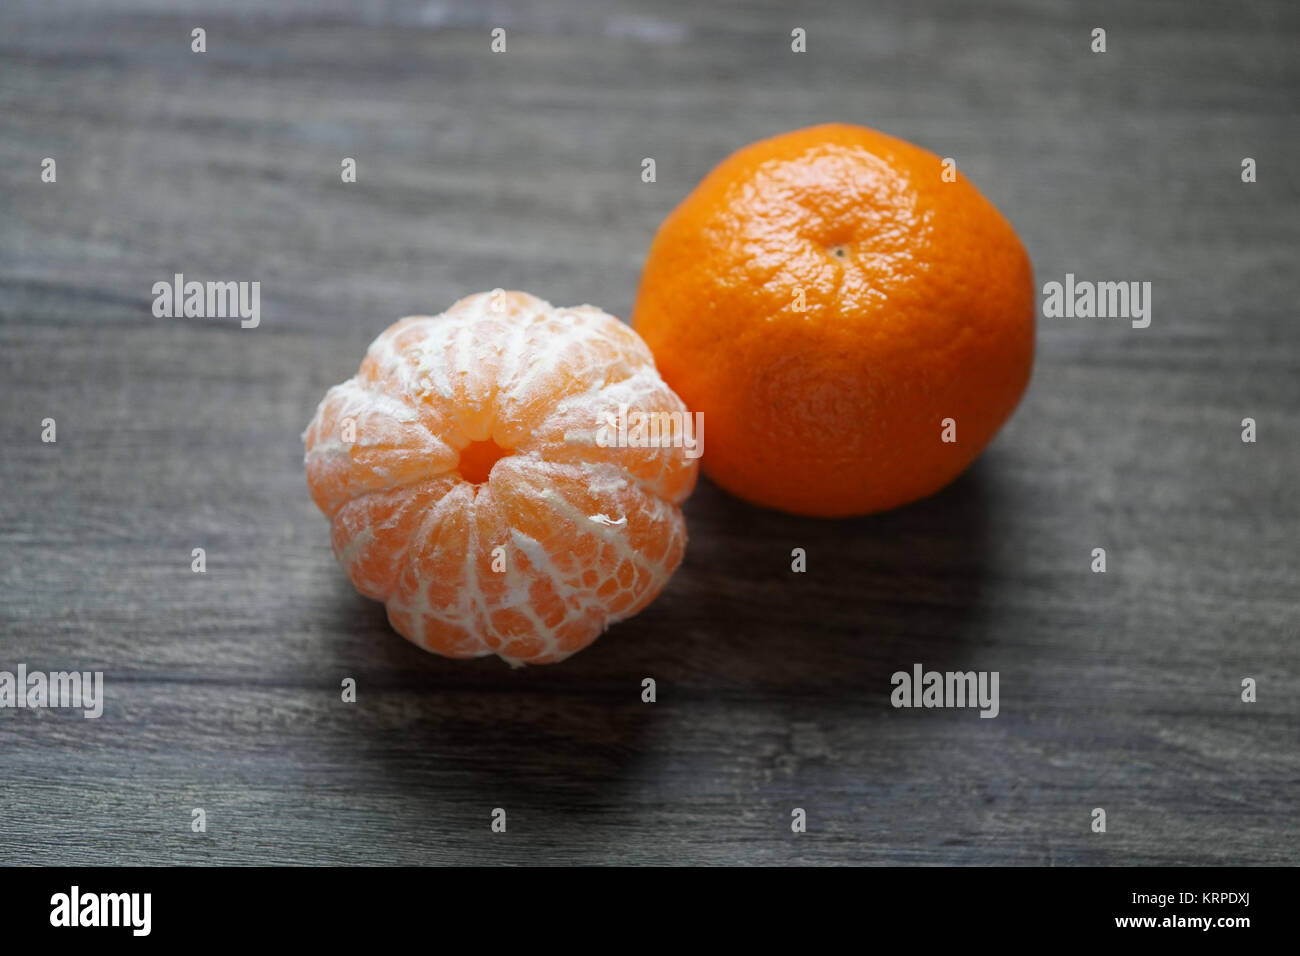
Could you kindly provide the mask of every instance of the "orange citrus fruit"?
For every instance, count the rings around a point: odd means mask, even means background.
[[[632,323],[650,347],[666,381],[709,426],[702,467],[723,488],[754,503],[805,515],[842,516],[886,510],[936,492],[968,467],[1013,411],[1029,380],[1033,356],[1035,304],[1031,262],[1009,223],[953,166],[926,150],[875,131],[848,125],[824,125],[753,143],[721,162],[668,217],[653,240],[641,280]]]
[[[693,489],[697,465],[683,444],[631,442],[628,431],[600,430],[631,414],[686,416],[686,407],[659,377],[648,348],[627,325],[591,306],[558,309],[526,293],[497,291],[464,298],[438,317],[405,317],[376,338],[355,377],[329,390],[304,434],[307,481],[315,503],[332,521],[334,552],[358,591],[384,602],[394,629],[421,647],[455,658],[496,654],[511,664],[556,662],[593,642],[609,624],[639,612],[661,591],[683,556],[687,533],[679,505]]]

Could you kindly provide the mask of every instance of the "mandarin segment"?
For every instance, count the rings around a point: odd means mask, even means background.
[[[405,561],[410,543],[419,531],[427,513],[456,486],[453,476],[423,481],[408,488],[366,494],[348,501],[334,514],[332,540],[335,555],[359,591],[371,598],[382,599],[392,592]]]
[[[364,387],[354,379],[329,390],[305,436],[307,476],[314,501],[331,518],[346,501],[358,495],[401,487],[450,471],[456,465],[457,453],[428,429],[408,402]]]
[[[686,437],[695,438],[696,423],[679,398],[667,387],[653,367],[642,367],[627,378],[607,385],[581,402],[562,401],[546,419],[521,445],[549,462],[580,464],[606,463],[631,475],[633,479],[659,497],[679,501],[689,490],[695,478],[694,460],[683,444],[679,447],[669,443],[648,444],[620,447],[610,439],[625,409],[657,409],[656,420],[668,423],[660,434],[676,434],[676,430],[686,429]]]
[[[466,297],[440,316],[413,316],[395,323],[373,341],[355,378],[330,390],[304,434],[308,484],[315,502],[332,521],[337,559],[360,592],[385,602],[391,626],[413,642],[446,657],[497,655],[512,664],[558,662],[593,642],[609,624],[639,612],[661,591],[685,554],[686,532],[680,506],[693,488],[698,468],[682,442],[688,409],[659,376],[648,348],[629,327],[589,305],[560,310],[526,293],[501,291]],[[595,435],[630,411],[672,423],[656,444],[596,440]]]

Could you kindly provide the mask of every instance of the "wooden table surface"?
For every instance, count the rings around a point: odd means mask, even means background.
[[[1289,0],[1237,4],[825,3],[796,14],[785,4],[524,3],[21,1],[0,6],[0,586],[0,669],[104,671],[106,707],[98,721],[58,710],[0,709],[0,863],[735,863],[1283,864],[1297,861],[1300,589],[1300,348],[1297,343],[1299,7]],[[659,221],[726,153],[765,135],[832,119],[872,125],[951,157],[1018,228],[1038,278],[1151,281],[1152,323],[1041,318],[1034,380],[1017,414],[975,466],[940,496],[889,514],[846,522],[802,519],[750,508],[704,482],[685,507],[692,541],[682,567],[658,602],[561,666],[510,670],[496,659],[454,663],[419,651],[389,630],[381,606],[356,595],[329,553],[327,525],[305,493],[299,435],[327,387],[353,374],[368,341],[392,321],[498,285],[629,315],[643,255]],[[1001,714],[891,708],[890,674],[912,667],[999,672]],[[153,284],[173,277],[261,282],[261,323],[152,317]],[[1107,549],[1108,573],[1090,572],[1093,548]],[[342,158],[357,159],[358,182],[341,183]],[[807,810],[808,833],[791,833],[793,807]],[[807,549],[808,572],[791,573],[793,547]],[[656,678],[658,702],[641,702],[642,678]],[[1242,158],[1257,160],[1258,182],[1241,182]],[[356,704],[339,699],[344,677],[358,681]],[[191,52],[192,28],[206,29],[207,53]],[[641,182],[642,158],[656,158],[657,182]],[[791,52],[793,28],[807,30],[807,53]],[[1089,50],[1096,26],[1107,29],[1107,52]],[[493,28],[506,29],[506,53],[490,52]],[[206,549],[207,573],[192,573],[193,548]],[[1257,702],[1240,700],[1244,677],[1257,680]],[[41,182],[43,158],[56,159],[57,182]],[[1258,441],[1242,443],[1244,417],[1257,420]],[[507,832],[489,829],[496,807],[507,809]],[[1092,833],[1093,808],[1107,811],[1106,833]],[[40,440],[44,418],[57,421],[57,442]]]

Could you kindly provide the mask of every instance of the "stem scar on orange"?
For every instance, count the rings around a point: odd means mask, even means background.
[[[954,179],[938,156],[909,143],[859,126],[825,124],[754,143],[722,161],[666,219],[652,242],[638,292],[632,323],[650,347],[666,381],[692,410],[702,412],[709,431],[701,466],[719,486],[750,502],[799,514],[832,517],[878,512],[930,495],[949,483],[975,459],[1014,410],[1029,381],[1033,357],[1035,304],[1031,262],[1010,224],[959,172]]]

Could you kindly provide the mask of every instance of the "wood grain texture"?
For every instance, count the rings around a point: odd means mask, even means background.
[[[1300,615],[1300,357],[1295,328],[1300,7],[1285,0],[1239,4],[827,3],[797,15],[782,4],[243,2],[57,0],[0,6],[0,588],[0,668],[104,670],[108,703],[99,721],[55,711],[0,710],[0,863],[1295,863]],[[405,644],[338,571],[302,478],[300,433],[326,387],[352,374],[368,341],[394,319],[500,285],[629,315],[641,260],[658,221],[725,154],[758,137],[832,118],[875,126],[951,157],[1020,230],[1041,281],[1065,276],[1153,282],[1153,325],[1043,319],[1034,381],[1017,415],[967,476],[933,499],[875,518],[830,523],[756,511],[704,483],[686,507],[691,543],[682,569],[656,604],[562,666],[511,671],[496,661],[444,662]],[[1001,716],[891,708],[889,674],[914,664],[1001,672]],[[262,282],[262,326],[151,317],[152,284],[173,275]],[[790,833],[790,808],[808,809],[809,833]],[[1089,573],[1091,548],[1108,549],[1108,574]],[[1092,27],[1108,29],[1108,53],[1088,52]],[[508,809],[508,834],[489,832],[491,808]],[[340,183],[341,157],[358,159],[359,182]],[[1259,183],[1240,183],[1241,157],[1258,160]],[[1259,680],[1259,702],[1239,702],[1242,677]],[[808,29],[808,54],[790,53],[792,27]],[[790,573],[791,548],[808,549],[808,573]],[[39,182],[44,156],[58,159],[58,184]],[[207,29],[208,53],[188,51],[193,26]],[[190,808],[207,810],[208,833],[190,833]],[[1091,808],[1107,809],[1108,833],[1090,833]],[[494,26],[507,29],[507,54],[488,52]],[[191,573],[190,550],[207,548],[208,573]],[[338,699],[345,676],[360,684],[355,706]],[[1258,420],[1258,443],[1239,441],[1244,416]],[[58,420],[57,444],[40,442],[42,418]],[[639,701],[645,676],[658,680],[659,702]],[[640,182],[644,156],[656,157],[658,182]]]

